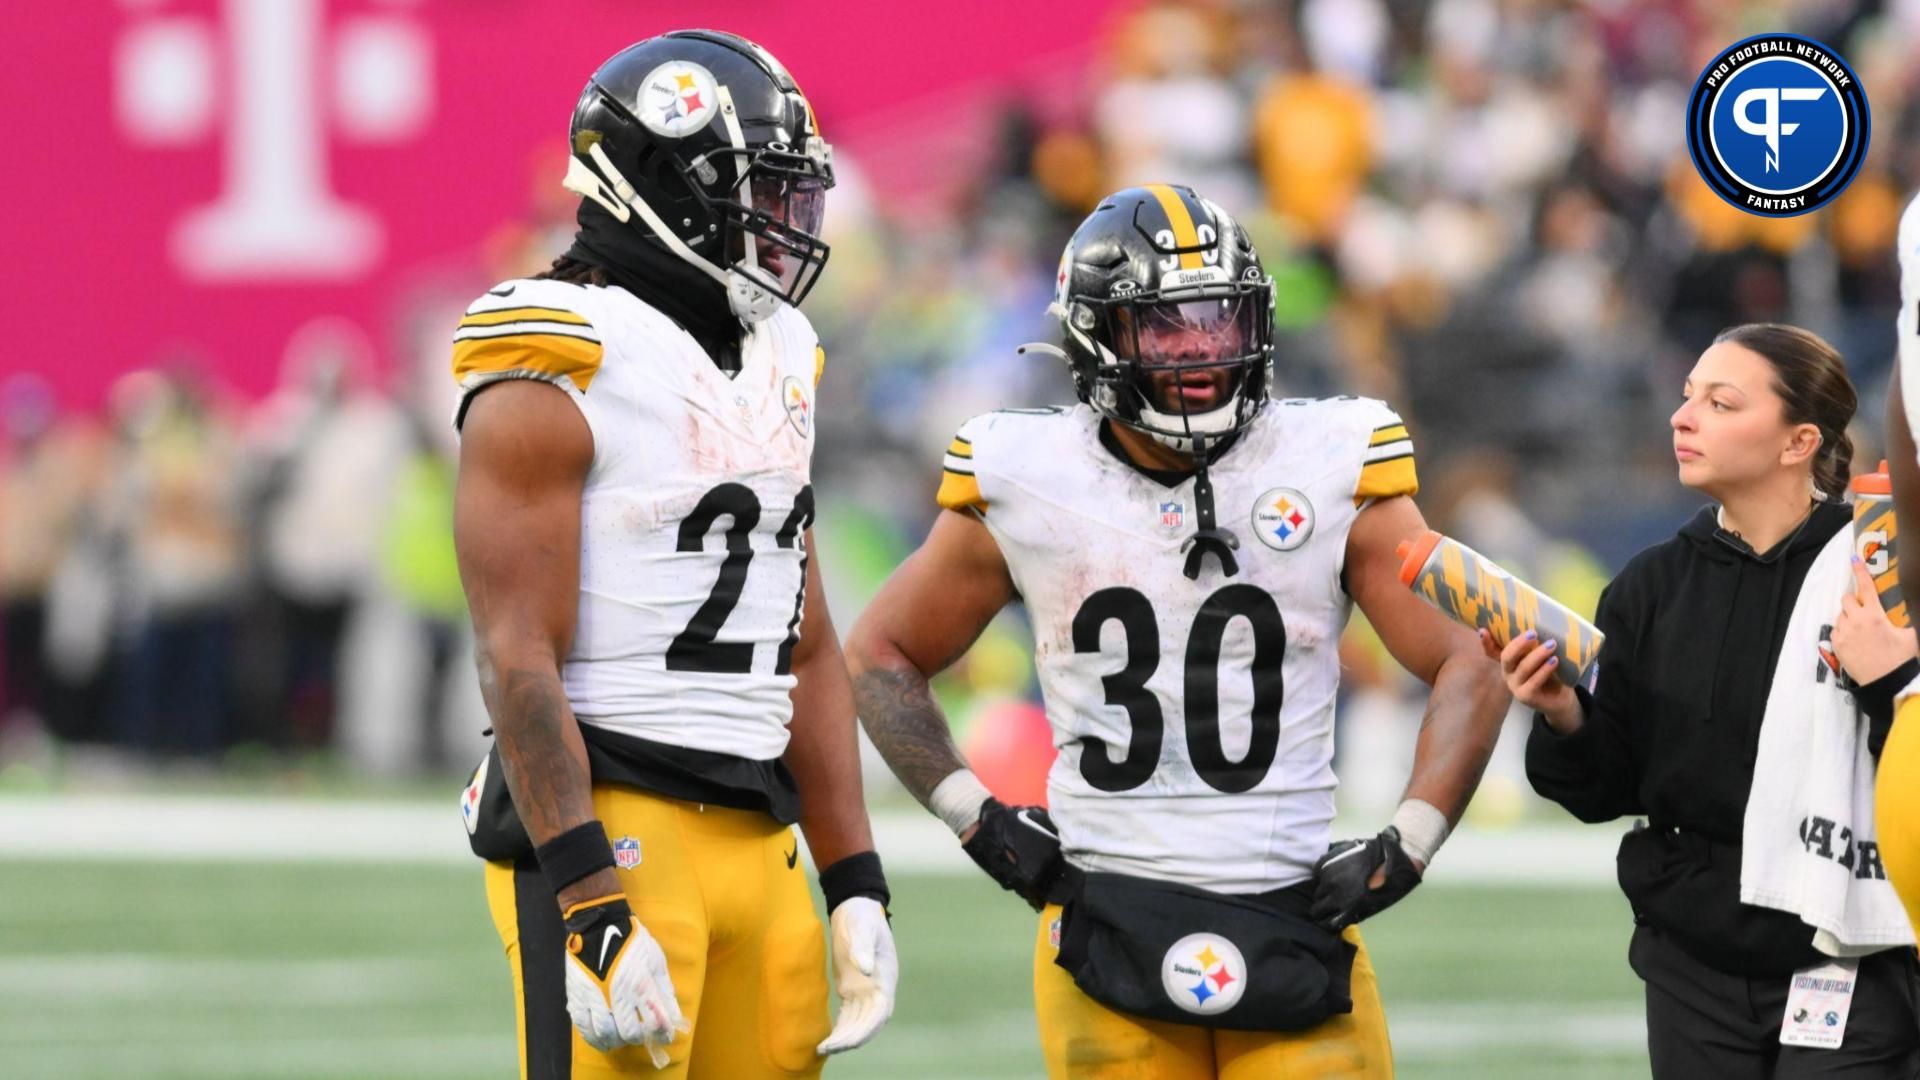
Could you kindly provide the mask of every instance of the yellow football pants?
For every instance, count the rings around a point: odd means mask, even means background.
[[[645,1077],[651,1080],[748,1080],[820,1076],[822,1061],[813,1048],[829,1033],[825,940],[797,854],[796,833],[764,813],[692,804],[623,787],[596,785],[594,807],[617,851],[627,838],[638,842],[638,864],[618,872],[633,911],[664,951],[678,1000],[693,1029],[670,1044],[671,1065],[657,1071],[641,1046],[604,1054],[589,1047],[573,1028],[565,1009],[563,927],[553,894],[533,862],[486,864],[485,877],[489,906],[512,972],[523,1080],[552,1080]]]
[[[1904,903],[1910,921],[1920,930],[1920,693],[1901,700],[1892,729],[1879,761],[1875,794],[1877,839],[1882,861],[1891,882]]]
[[[1391,1080],[1393,1073],[1390,1042],[1374,971],[1357,928],[1348,927],[1343,936],[1358,948],[1351,977],[1352,1013],[1334,1016],[1307,1032],[1241,1032],[1154,1021],[1115,1011],[1093,1000],[1076,986],[1071,975],[1054,962],[1058,949],[1050,932],[1062,909],[1051,904],[1041,912],[1034,959],[1035,1003],[1041,1043],[1049,1080]]]

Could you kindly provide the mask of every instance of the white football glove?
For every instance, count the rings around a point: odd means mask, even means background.
[[[892,1014],[898,979],[898,956],[884,907],[871,897],[858,896],[842,901],[833,911],[830,919],[835,988],[841,1003],[838,1018],[828,1037],[816,1049],[820,1055],[831,1055],[856,1048],[869,1041]]]
[[[587,1044],[604,1053],[629,1044],[645,1045],[656,1069],[670,1064],[666,1048],[680,1032],[691,1030],[678,1005],[663,950],[632,913],[624,896],[611,896],[576,906],[566,913],[566,989],[568,1014]]]

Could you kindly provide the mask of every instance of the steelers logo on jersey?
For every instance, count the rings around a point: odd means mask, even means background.
[[[793,427],[803,437],[808,435],[811,425],[811,404],[803,382],[798,377],[788,376],[783,383],[783,399],[786,412]]]
[[[702,129],[711,121],[719,106],[717,83],[711,72],[701,65],[684,61],[671,61],[655,69],[644,79],[635,110],[638,117],[648,129],[663,137],[680,138]]]
[[[1216,1015],[1231,1009],[1242,997],[1250,973],[1239,949],[1225,937],[1210,933],[1197,933],[1184,936],[1167,951],[1162,964],[1163,988],[1172,1002],[1185,1011],[1200,1015]]]
[[[1312,534],[1315,517],[1313,508],[1306,496],[1296,489],[1278,486],[1265,492],[1255,501],[1252,513],[1253,530],[1263,544],[1275,550],[1290,551],[1300,548]]]

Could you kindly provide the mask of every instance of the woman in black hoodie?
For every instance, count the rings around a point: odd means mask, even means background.
[[[1629,959],[1646,984],[1649,1050],[1655,1078],[1913,1077],[1920,1074],[1920,977],[1911,947],[1863,958],[1842,1045],[1833,1051],[1780,1045],[1790,975],[1828,960],[1812,947],[1813,930],[1793,914],[1741,904],[1738,898],[1743,821],[1772,673],[1802,583],[1821,548],[1852,520],[1843,499],[1853,449],[1845,431],[1857,404],[1841,357],[1817,335],[1789,326],[1756,323],[1723,332],[1696,363],[1671,422],[1680,481],[1714,499],[1672,539],[1636,555],[1602,594],[1596,622],[1606,638],[1594,693],[1571,690],[1552,677],[1555,645],[1522,637],[1497,653],[1515,698],[1538,713],[1527,746],[1527,772],[1535,789],[1587,823],[1645,814],[1620,845],[1617,874],[1636,918]],[[1870,721],[1869,743],[1876,757],[1891,724],[1893,694],[1920,670],[1913,632],[1893,627],[1875,601],[1838,610],[1831,644]]]

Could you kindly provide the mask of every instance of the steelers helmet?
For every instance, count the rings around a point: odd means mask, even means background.
[[[735,314],[751,322],[767,318],[783,303],[798,304],[816,282],[830,252],[819,236],[825,192],[834,183],[831,147],[821,138],[812,108],[785,67],[766,50],[738,35],[708,30],[680,30],[641,41],[607,60],[592,76],[575,106],[570,132],[571,154],[565,185],[725,287]]]
[[[1125,189],[1105,198],[1077,229],[1062,254],[1050,313],[1061,321],[1065,354],[1079,398],[1106,417],[1139,430],[1182,453],[1219,441],[1247,425],[1265,405],[1269,393],[1273,330],[1273,286],[1245,230],[1220,207],[1184,186],[1155,184]],[[1209,383],[1211,400],[1193,406],[1183,383]]]

